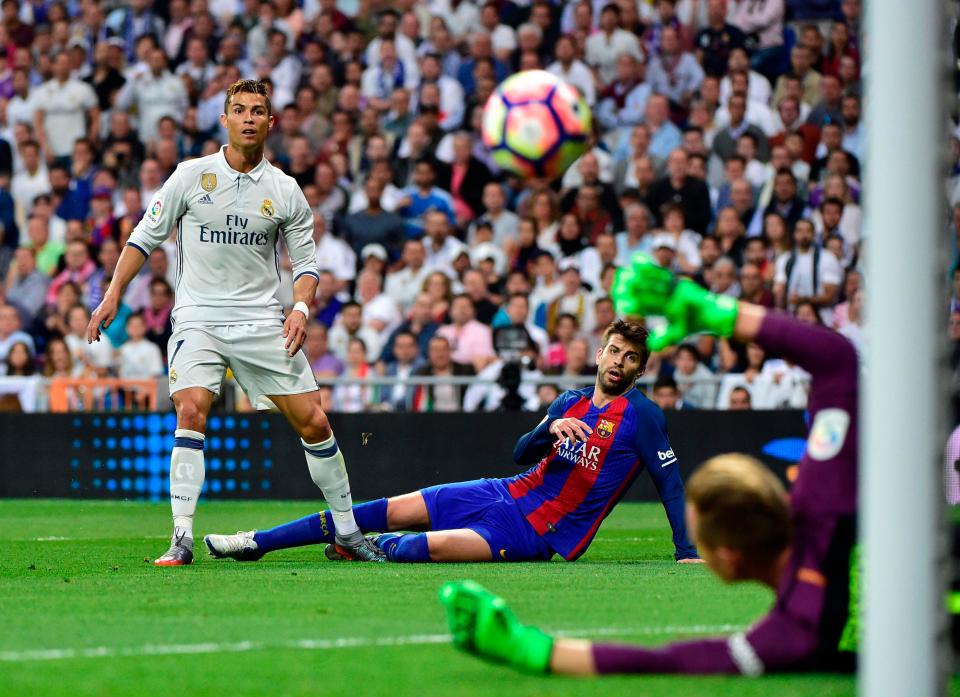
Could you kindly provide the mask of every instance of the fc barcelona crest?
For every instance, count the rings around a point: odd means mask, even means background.
[[[274,206],[272,200],[268,199],[264,199],[262,203],[260,211],[263,216],[269,218],[274,216],[275,212]]]
[[[208,193],[209,193],[216,189],[217,185],[217,177],[215,173],[209,172],[201,174],[200,182],[201,188]]]
[[[607,438],[612,435],[614,428],[614,424],[612,421],[604,419],[599,419],[596,429],[597,435],[601,438]]]

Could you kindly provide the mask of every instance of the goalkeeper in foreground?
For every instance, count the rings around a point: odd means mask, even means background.
[[[857,358],[854,348],[843,336],[820,327],[801,324],[785,315],[708,293],[689,280],[676,280],[670,272],[639,256],[632,267],[619,273],[613,292],[620,312],[638,315],[664,314],[669,325],[649,336],[649,348],[656,351],[702,330],[755,343],[800,365],[813,376],[808,406],[812,422],[806,450],[798,466],[798,476],[788,497],[778,479],[758,461],[738,453],[710,458],[687,482],[687,525],[702,558],[723,581],[759,581],[777,592],[774,607],[748,630],[728,637],[676,643],[657,648],[597,643],[553,637],[520,623],[502,600],[471,581],[445,584],[440,590],[456,645],[467,652],[532,673],[591,674],[632,673],[739,673],[753,675],[778,671],[847,671],[855,669],[857,633],[856,511],[857,473]]]

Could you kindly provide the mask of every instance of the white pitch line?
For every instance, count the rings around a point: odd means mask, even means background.
[[[410,646],[448,643],[452,640],[450,634],[415,634],[411,635],[373,638],[369,637],[344,637],[328,639],[305,639],[276,642],[245,641],[237,642],[211,642],[191,644],[148,644],[139,646],[42,649],[14,651],[0,651],[0,662],[31,662],[76,659],[228,653],[239,653],[262,650],[285,649],[318,651],[357,648]],[[726,633],[742,629],[741,625],[724,624],[720,625],[692,625],[633,627],[605,627],[581,629],[557,630],[552,633],[561,636],[595,637],[612,636],[656,636],[670,634],[694,635]]]

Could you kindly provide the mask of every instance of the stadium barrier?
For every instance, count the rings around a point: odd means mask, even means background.
[[[62,413],[132,411],[167,411],[174,408],[169,398],[166,377],[151,379],[89,378],[45,378],[41,376],[20,377],[0,376],[0,412]],[[379,397],[396,384],[410,389],[440,385],[454,385],[464,391],[471,387],[496,387],[502,384],[499,380],[475,376],[412,376],[403,378],[372,375],[365,378],[335,377],[317,377],[318,386],[329,388],[357,386],[371,389],[372,398],[365,408],[367,412],[390,411],[390,406]],[[525,386],[554,385],[561,391],[595,384],[593,375],[524,375],[519,384]],[[214,412],[255,411],[244,399],[242,388],[229,376],[224,383],[221,402],[214,404]],[[742,374],[718,374],[710,377],[695,379],[688,384],[692,387],[705,384],[717,387],[719,396],[717,407],[725,410],[730,389],[745,384]],[[801,391],[799,404],[790,402],[791,407],[798,408],[804,405],[808,381],[804,379],[797,383]],[[643,376],[636,381],[639,387],[647,391],[654,383],[653,376]],[[470,401],[476,408],[467,407],[464,411],[482,411],[482,393]],[[331,413],[337,413],[336,403],[328,405],[324,406]]]
[[[5,414],[0,417],[0,497],[48,497],[165,500],[168,495],[169,452],[173,444],[175,421],[173,413],[117,414]],[[443,482],[514,475],[522,470],[511,461],[515,440],[538,423],[541,414],[500,412],[473,414],[334,414],[330,419],[349,468],[354,496],[359,499],[391,495]],[[321,505],[320,493],[309,477],[300,442],[281,415],[268,413],[211,415],[207,428],[205,498],[311,499]],[[804,419],[801,411],[690,411],[669,412],[667,419],[671,440],[685,478],[702,460],[719,453],[738,451],[758,456],[782,476],[803,450]],[[626,497],[631,500],[658,500],[648,476],[641,475]]]

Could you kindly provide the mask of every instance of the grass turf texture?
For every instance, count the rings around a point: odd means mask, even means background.
[[[214,559],[204,553],[201,534],[265,527],[311,512],[310,502],[202,503],[198,512],[199,562],[188,568],[156,568],[150,562],[168,547],[169,510],[166,504],[0,500],[0,627],[0,694],[5,695],[318,695],[601,695],[638,693],[646,697],[688,695],[818,695],[854,695],[853,678],[824,675],[769,676],[758,680],[724,677],[616,677],[593,680],[527,677],[461,654],[440,637],[447,631],[436,591],[444,580],[472,578],[507,598],[521,619],[547,629],[652,645],[719,625],[745,625],[768,608],[772,595],[756,585],[724,587],[703,567],[674,565],[667,526],[659,504],[622,504],[604,524],[587,554],[576,563],[440,565],[368,565],[328,562],[319,546],[277,552],[254,564]],[[66,657],[42,660],[30,651],[67,650]],[[109,656],[79,655],[101,646]]]

